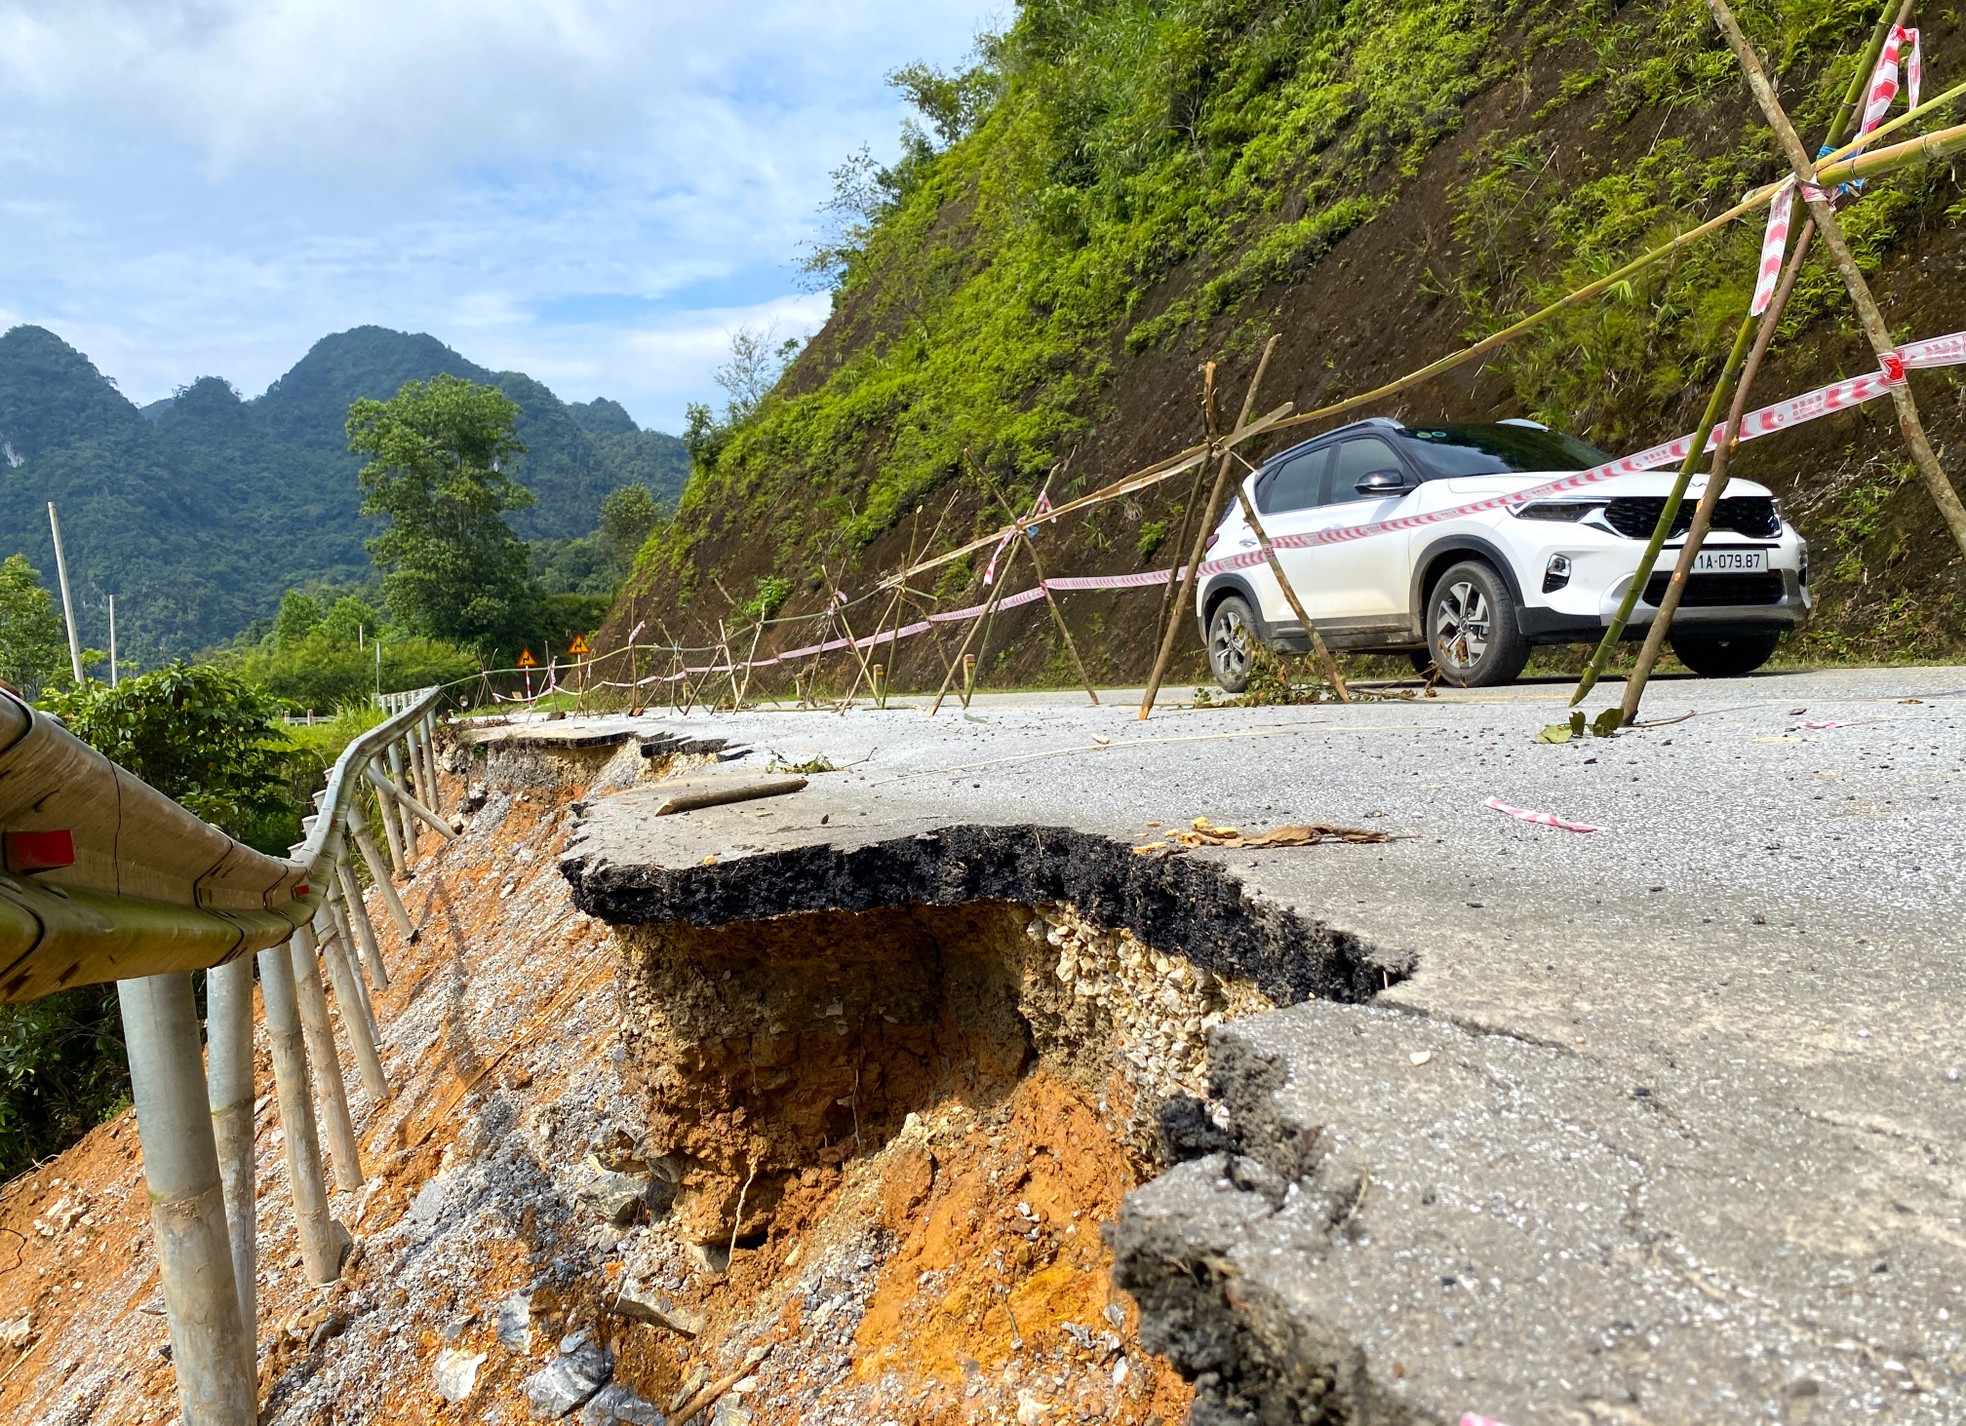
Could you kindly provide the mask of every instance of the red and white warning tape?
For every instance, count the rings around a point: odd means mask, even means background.
[[[1516,819],[1578,833],[1594,833],[1602,829],[1594,825],[1572,822],[1546,811],[1538,811],[1514,807],[1494,796],[1485,801],[1485,807]]]
[[[1356,525],[1274,537],[1270,543],[1277,549],[1311,548],[1421,528],[1500,509],[1532,503],[1622,476],[1682,464],[1697,436],[1691,434],[1534,487],[1444,509]],[[1904,383],[1910,370],[1966,365],[1966,330],[1904,346],[1885,356],[1878,370],[1840,381],[1751,412],[1743,418],[1740,440],[1756,440],[1875,400]],[[695,666],[626,683],[609,682],[608,687],[636,687],[790,663],[846,649],[865,650],[917,636],[939,624],[961,622],[981,616],[990,606],[988,602],[935,613],[913,623],[853,639],[842,637],[757,660]],[[997,610],[1013,610],[1055,593],[1158,587],[1185,576],[1185,571],[1162,569],[1127,574],[1054,578],[996,601]],[[1259,548],[1203,563],[1199,573],[1203,577],[1264,564],[1265,556]],[[1721,424],[1707,434],[1705,449],[1712,450],[1725,432]],[[556,666],[539,698],[559,688]],[[1913,36],[1913,85],[1918,58]],[[531,702],[537,699],[520,696],[501,701]],[[1518,809],[1498,808],[1518,816]],[[1533,821],[1548,814],[1528,814]]]
[[[1868,135],[1881,123],[1900,90],[1899,77],[1900,59],[1908,45],[1905,91],[1910,109],[1917,109],[1922,82],[1922,56],[1918,29],[1894,25],[1887,37],[1871,79],[1858,137]],[[1759,317],[1769,306],[1784,264],[1796,185],[1794,177],[1787,178],[1771,201],[1750,314]],[[1819,189],[1809,188],[1808,195],[1812,200],[1824,196]],[[1833,201],[1845,188],[1827,196]]]

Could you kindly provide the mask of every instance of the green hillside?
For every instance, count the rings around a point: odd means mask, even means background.
[[[603,495],[638,480],[668,503],[680,488],[686,460],[677,437],[639,429],[618,404],[603,400],[570,407],[523,373],[492,373],[430,338],[368,326],[324,338],[260,397],[246,401],[221,378],[204,377],[139,411],[82,354],[42,327],[21,326],[0,335],[0,556],[22,552],[52,580],[46,503],[59,505],[85,642],[107,645],[105,595],[116,595],[120,650],[133,662],[150,663],[227,639],[255,620],[271,617],[284,590],[316,581],[337,584],[367,580],[373,571],[362,541],[377,531],[358,515],[359,498],[344,429],[348,407],[357,397],[387,398],[405,382],[444,372],[498,385],[521,406],[520,435],[529,448],[514,470],[538,501],[513,521],[518,534],[559,541],[593,532]]]
[[[604,638],[651,610],[681,605],[681,624],[701,634],[770,578],[791,581],[790,614],[822,607],[821,563],[851,591],[898,565],[946,509],[945,544],[1001,522],[971,460],[1026,502],[1059,462],[1053,496],[1072,496],[1200,438],[1198,363],[1218,359],[1231,412],[1268,334],[1283,334],[1261,404],[1312,404],[1369,388],[1455,349],[1708,215],[1781,170],[1732,59],[1698,0],[1563,4],[1548,0],[1355,0],[1339,5],[1253,0],[1025,0],[968,72],[899,74],[920,115],[895,166],[842,170],[838,241],[818,255],[836,277],[834,313],[756,414],[706,432],[676,520],[655,539]],[[1622,450],[1683,431],[1694,419],[1754,279],[1760,224],[1740,224],[1513,348],[1385,406],[1411,420],[1536,416]],[[1749,449],[1737,472],[1775,486],[1818,550],[1820,615],[1802,647],[1831,652],[1930,653],[1966,646],[1960,569],[1879,405]],[[1942,164],[1872,186],[1844,211],[1848,231],[1893,322],[1922,336],[1966,326],[1960,191]],[[1876,0],[1755,0],[1742,13],[1805,131],[1823,131],[1877,13]],[[1051,573],[1122,572],[1165,562],[1191,491],[1183,480],[1064,526],[1043,548]],[[1872,365],[1819,244],[1759,389],[1771,398]],[[1100,677],[1137,677],[1149,662],[1154,599],[1075,594],[1065,604]],[[1022,672],[1068,676],[1040,604],[999,621],[992,648]],[[1954,81],[1966,40],[1951,9],[1923,14],[1928,95]],[[1930,375],[1927,414],[1956,449],[1961,430],[1952,376]],[[944,597],[980,596],[980,568],[959,564],[939,580]]]

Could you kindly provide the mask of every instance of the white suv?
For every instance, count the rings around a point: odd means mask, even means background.
[[[1336,650],[1407,653],[1421,670],[1432,662],[1445,682],[1467,687],[1508,683],[1519,675],[1534,645],[1598,641],[1629,585],[1675,478],[1670,471],[1616,476],[1554,497],[1435,520],[1353,539],[1276,550],[1293,590],[1328,645]],[[1267,460],[1244,484],[1271,540],[1436,513],[1530,489],[1613,459],[1576,439],[1527,421],[1413,427],[1377,417],[1318,436]],[[1673,622],[1670,645],[1687,667],[1713,677],[1748,673],[1772,656],[1780,632],[1801,622],[1810,607],[1806,546],[1765,486],[1731,480]],[[1309,643],[1237,505],[1209,542],[1211,564],[1243,556],[1199,581],[1197,610],[1212,669],[1225,691],[1240,692],[1246,686],[1254,642],[1301,652]],[[1629,635],[1640,638],[1656,611],[1704,480],[1696,478],[1665,552],[1634,609]]]

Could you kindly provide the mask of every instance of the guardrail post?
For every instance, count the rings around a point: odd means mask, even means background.
[[[378,788],[378,811],[389,850],[394,873],[408,880],[410,867],[401,842],[400,829],[389,800]],[[367,765],[365,772],[373,784],[381,774],[382,755],[378,753]]]
[[[424,764],[428,772],[427,805],[442,817],[443,811],[437,751],[435,740],[436,725],[434,717],[428,715],[420,727],[420,739],[424,756]]]
[[[336,932],[338,928],[331,900],[316,925],[320,938],[320,948],[334,991],[342,1023],[364,1083],[373,1101],[379,1105],[388,1097],[388,1085],[379,1057],[359,977]]]
[[[343,843],[335,848],[335,872],[341,891],[341,901],[354,931],[364,965],[376,989],[385,990],[389,987],[389,979],[353,868],[347,845]]]
[[[206,974],[207,1008],[208,1096],[223,1191],[241,1323],[249,1350],[249,1369],[256,1374],[256,1226],[253,1042],[253,960],[244,957],[210,969]]]
[[[117,983],[172,1351],[185,1426],[250,1426],[257,1418],[257,1380],[247,1366],[251,1348],[242,1327],[190,973],[171,973]]]
[[[356,801],[352,798],[345,812],[348,831],[370,872],[375,886],[406,945],[415,939],[415,931],[393,883],[389,865],[384,862],[369,832],[367,822]]]
[[[323,1174],[309,1067],[310,1054],[303,1044],[306,997],[297,994],[296,965],[304,964],[312,978],[311,936],[302,927],[290,941],[258,953],[260,980],[295,1219],[303,1269],[309,1281],[320,1286],[338,1278],[341,1258],[341,1235],[331,1217]],[[316,1070],[324,1083],[331,1081],[339,1099],[339,1070],[329,1038],[326,1054],[313,1053]],[[319,983],[314,979],[314,992],[319,997]],[[344,1100],[340,1112],[347,1119]]]
[[[395,802],[406,818],[413,817],[424,822],[447,843],[457,840],[459,833],[399,785],[372,771],[371,780],[379,791]]]
[[[297,1002],[298,1023],[305,1042],[306,1058],[300,1062],[304,1073],[311,1060],[314,1091],[318,1098],[337,1183],[345,1192],[359,1189],[366,1180],[362,1166],[317,957],[317,939],[312,925],[297,929],[290,946],[280,952],[288,957],[286,983]],[[320,1178],[319,1148],[314,1149],[314,1174]],[[310,1108],[309,1127],[313,1126],[313,1113]],[[262,967],[263,984],[267,974]]]
[[[360,965],[345,908],[336,888],[324,900],[324,909],[328,918],[328,931],[332,934],[323,936],[323,946],[332,946],[334,953],[345,961],[351,977],[351,982],[372,1042],[380,1039],[380,1028]]]
[[[397,820],[405,857],[404,868],[406,876],[410,873],[417,856],[416,824],[398,798],[395,807],[384,806],[385,815],[393,813]],[[400,739],[387,747],[386,756],[393,783],[398,790],[405,786],[404,740]]]

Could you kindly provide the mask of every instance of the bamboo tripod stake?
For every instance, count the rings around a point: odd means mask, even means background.
[[[1026,550],[1058,633],[1063,640],[1092,704],[1099,705],[1099,699],[1073,638],[1055,598],[1047,583],[1044,570],[1033,547]],[[1016,513],[1015,508],[998,485],[972,458],[969,463],[989,488],[993,496],[1011,518],[1028,545],[1030,538],[1025,523]],[[1049,479],[1044,492],[1048,493]]]
[[[1793,171],[1809,211],[1841,275],[1865,333],[1881,363],[1890,367],[1897,346],[1848,245],[1827,196],[1812,185],[1814,166],[1773,89],[1753,47],[1744,36],[1726,0],[1709,0],[1709,5]],[[1900,380],[1890,388],[1900,427],[1914,463],[1952,537],[1966,553],[1966,508],[1938,461],[1924,429],[1915,401],[1907,384]]]
[[[1621,723],[1634,724],[1645,687],[1662,652],[1697,554],[1703,546],[1728,481],[1727,467],[1739,442],[1740,427],[1758,372],[1809,252],[1817,228],[1812,215],[1801,227],[1794,251],[1778,287],[1762,317],[1703,492],[1673,572],[1621,701]],[[1892,26],[1909,23],[1914,0],[1902,0],[1901,5],[1883,11],[1851,82],[1828,142],[1832,150],[1844,144],[1860,113],[1875,67]]]
[[[1194,530],[1181,587],[1174,596],[1139,711],[1139,720],[1145,720],[1152,710],[1181,626],[1183,593],[1192,597],[1200,565],[1206,552],[1208,538],[1219,519],[1226,489],[1233,467],[1230,450],[1220,454],[1216,476],[1200,521]],[[1246,429],[1264,374],[1281,335],[1274,333],[1266,344],[1246,393],[1237,425],[1238,433]]]

